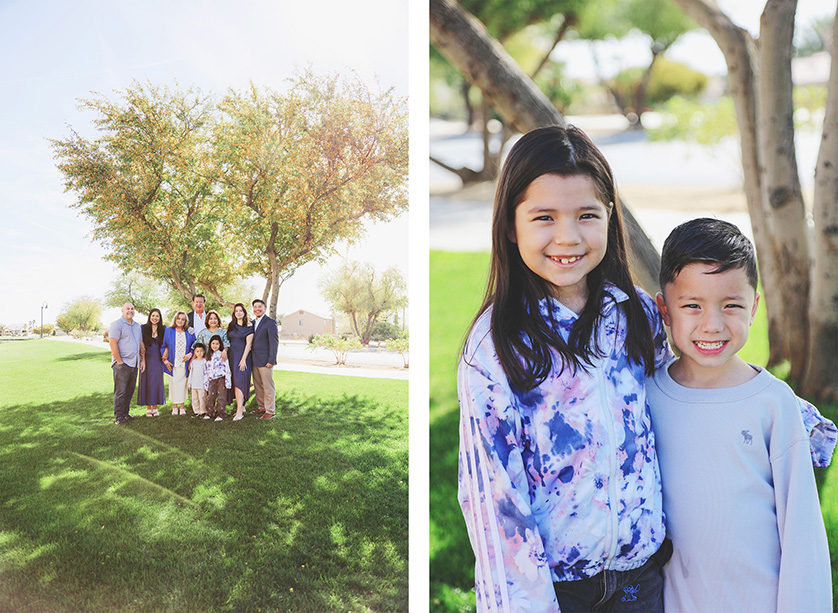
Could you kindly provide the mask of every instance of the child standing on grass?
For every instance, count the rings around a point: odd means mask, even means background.
[[[499,180],[494,207],[491,270],[485,298],[465,343],[458,374],[460,409],[459,499],[475,554],[475,587],[478,611],[589,611],[599,604],[606,611],[663,611],[661,568],[667,559],[659,473],[644,378],[671,358],[663,325],[651,298],[633,285],[627,260],[620,208],[609,164],[585,134],[576,128],[548,127],[525,134],[510,151]]]
[[[193,347],[193,358],[190,365],[190,371],[188,377],[188,389],[190,390],[193,410],[193,417],[201,417],[207,413],[207,391],[204,385],[204,376],[206,361],[204,358],[205,352],[205,346],[200,343],[196,343]]]
[[[675,553],[665,568],[665,609],[682,612],[729,611],[797,611],[811,613],[831,611],[831,573],[827,542],[812,466],[828,466],[835,443],[836,427],[767,370],[746,363],[736,354],[744,346],[758,304],[756,259],[751,242],[732,224],[714,219],[694,219],[674,229],[664,244],[657,302],[665,323],[671,327],[673,342],[682,356],[658,370],[647,385],[661,469],[667,528]]]
[[[227,392],[231,387],[231,374],[228,361],[223,353],[222,342],[219,335],[215,335],[210,339],[208,358],[204,366],[204,386],[208,393],[208,409],[204,419],[209,419],[213,418],[217,421],[221,421],[227,416],[225,410]]]

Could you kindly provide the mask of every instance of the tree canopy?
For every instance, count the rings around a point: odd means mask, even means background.
[[[407,106],[391,90],[373,93],[359,80],[301,72],[290,79],[283,93],[251,86],[247,92],[230,91],[219,101],[195,88],[162,87],[138,82],[118,93],[115,102],[99,94],[80,101],[81,107],[94,112],[97,138],[87,139],[74,130],[69,138],[50,141],[67,189],[78,196],[73,206],[94,222],[93,238],[105,247],[108,258],[126,273],[137,272],[167,285],[188,299],[201,290],[226,307],[235,304],[224,292],[242,278],[258,274],[266,279],[265,301],[270,293],[270,312],[275,315],[280,283],[306,262],[328,255],[339,240],[354,241],[362,235],[364,220],[389,220],[407,210]]]

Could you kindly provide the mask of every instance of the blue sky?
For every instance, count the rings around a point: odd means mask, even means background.
[[[408,0],[319,1],[313,2],[244,0],[235,3],[224,1],[149,0],[141,3],[94,1],[69,2],[55,0],[40,2],[0,1],[0,89],[3,93],[0,117],[0,307],[0,322],[8,324],[40,319],[40,305],[46,300],[45,322],[53,322],[63,304],[83,295],[102,297],[116,273],[110,264],[102,260],[103,248],[89,239],[90,223],[70,208],[74,195],[65,193],[46,138],[66,138],[70,127],[89,137],[94,134],[90,115],[79,111],[76,101],[94,91],[109,96],[137,80],[196,87],[221,95],[229,88],[243,89],[251,83],[280,90],[297,68],[311,67],[317,73],[354,71],[372,89],[394,87],[398,97],[408,95]],[[375,262],[377,266],[397,265],[407,274],[407,214],[388,224],[371,225],[363,245],[340,252],[353,259]],[[315,287],[322,269],[314,263],[303,268],[282,287],[279,308],[280,313],[302,308],[329,314]]]

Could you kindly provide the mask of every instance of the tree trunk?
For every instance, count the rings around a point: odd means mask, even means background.
[[[809,311],[809,333],[808,354],[801,392],[808,397],[834,402],[838,401],[838,382],[836,378],[838,371],[838,166],[838,69],[838,20],[833,25],[831,72],[828,88],[822,139],[819,151],[815,177],[814,215],[816,228],[813,242],[814,260],[811,279]]]
[[[271,226],[272,230],[270,238],[266,247],[266,253],[268,256],[271,270],[270,283],[272,290],[269,306],[269,316],[276,320],[276,308],[278,300],[279,288],[279,269],[275,247],[275,242],[278,231],[278,224],[274,221]]]
[[[471,84],[480,88],[486,101],[504,117],[504,121],[523,133],[536,127],[552,125],[565,125],[564,119],[547,98],[524,73],[498,42],[489,35],[482,23],[451,0],[430,0],[430,34],[432,43],[465,77]]]
[[[431,41],[437,48],[465,77],[472,84],[480,88],[486,101],[500,114],[506,124],[523,133],[545,126],[554,125],[566,126],[566,122],[560,113],[506,52],[499,43],[490,36],[481,22],[450,0],[430,0],[430,19]],[[645,263],[649,258],[645,255],[650,251],[655,254],[656,265],[642,270],[632,269],[639,284],[653,294],[657,289],[657,276],[659,268],[659,258],[654,247],[638,225],[626,223],[631,250],[638,250],[641,255],[634,260]],[[625,206],[625,219],[633,218]]]
[[[797,0],[768,0],[761,18],[759,49],[758,142],[764,174],[762,181],[762,201],[770,206],[769,225],[773,252],[780,282],[776,288],[783,325],[783,352],[791,362],[790,380],[798,382],[802,379],[806,355],[806,343],[800,340],[808,338],[809,260],[808,231],[798,173],[794,142],[793,110],[791,67],[792,43]]]
[[[702,0],[673,0],[685,13],[708,31],[720,48],[726,60],[731,95],[733,99],[739,128],[745,192],[757,255],[762,287],[762,300],[767,312],[769,333],[769,366],[776,364],[784,358],[782,299],[777,289],[780,283],[772,246],[769,224],[770,213],[763,205],[759,155],[760,147],[757,140],[757,59],[754,41],[747,31],[737,26],[713,3]]]

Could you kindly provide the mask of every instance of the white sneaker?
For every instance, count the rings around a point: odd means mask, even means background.
[[[203,418],[204,420],[208,420],[212,418],[208,415],[204,415]]]
[[[223,421],[223,418],[219,416],[220,417],[216,417],[215,420],[216,422],[221,421]]]
[[[181,407],[180,410],[180,415],[186,415],[186,411],[184,407]]]
[[[172,415],[178,415],[178,411],[177,407],[174,407],[172,410]]]

